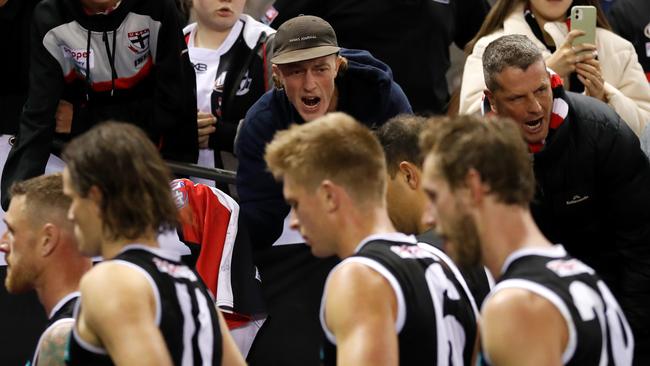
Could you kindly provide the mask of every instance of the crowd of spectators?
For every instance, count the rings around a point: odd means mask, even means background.
[[[392,224],[367,231],[368,236],[390,230],[416,236],[418,242],[431,244],[434,252],[450,250],[439,220],[447,219],[425,187],[424,156],[436,146],[418,143],[421,134],[435,124],[453,123],[433,116],[461,114],[455,123],[472,114],[486,123],[497,115],[517,124],[530,156],[535,182],[533,199],[524,202],[543,236],[595,271],[618,301],[634,337],[634,365],[650,361],[650,239],[650,14],[646,0],[412,0],[348,1],[276,0],[0,0],[0,45],[13,55],[0,60],[0,153],[2,217],[12,207],[0,230],[11,234],[17,206],[29,206],[32,199],[13,201],[17,183],[66,169],[61,154],[69,144],[109,119],[138,126],[164,160],[236,172],[236,185],[206,177],[176,176],[171,189],[183,226],[146,237],[184,256],[182,262],[194,268],[226,320],[215,320],[215,328],[231,328],[223,346],[232,355],[231,340],[251,365],[316,365],[323,361],[323,351],[345,354],[346,348],[332,341],[331,324],[324,319],[326,279],[349,253],[335,250],[319,256],[313,241],[296,221],[297,210],[287,196],[302,185],[285,186],[284,175],[269,168],[267,148],[279,133],[330,116],[344,127],[339,111],[372,132],[385,153],[386,196],[375,202]],[[43,284],[33,284],[47,313],[43,313],[35,296],[0,294],[0,320],[22,325],[24,332],[7,342],[17,346],[0,352],[0,363],[12,364],[32,358],[40,332],[53,324],[52,301],[43,302]],[[477,262],[446,274],[475,307],[482,304],[501,275]],[[582,31],[571,29],[571,6],[595,6],[596,16],[595,44],[575,44]],[[450,46],[465,50],[459,90],[446,82],[451,63]],[[307,159],[309,129],[291,133],[298,147],[275,153],[293,164],[291,154]],[[353,195],[348,219],[363,227],[373,215],[355,217],[359,205]],[[24,293],[9,287],[12,265],[0,268],[10,293]],[[104,161],[104,170],[119,176],[118,162]],[[8,245],[8,233],[0,244],[0,252],[12,255]],[[331,249],[351,245],[340,238]],[[413,244],[407,239],[392,237],[385,240]],[[131,148],[116,139],[115,150]],[[328,166],[314,166],[314,171],[330,172]],[[337,210],[337,220],[346,220],[345,212]],[[473,244],[471,235],[455,238]],[[322,148],[322,161],[328,161],[327,148]],[[454,260],[468,253],[449,253]],[[359,167],[359,183],[367,178]],[[473,353],[469,348],[464,356],[467,362]],[[67,285],[63,295],[75,292]],[[343,224],[331,230],[348,230]]]

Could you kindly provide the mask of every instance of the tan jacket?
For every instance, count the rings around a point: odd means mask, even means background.
[[[602,75],[605,81],[605,91],[608,103],[622,118],[638,136],[642,133],[645,126],[650,123],[650,85],[647,81],[632,44],[619,36],[607,30],[598,28],[596,35],[596,42]],[[491,34],[480,39],[476,44],[472,53],[466,60],[461,88],[460,101],[460,113],[473,113],[479,111],[485,85],[482,68],[482,57],[485,47],[493,40],[507,34],[523,34],[532,40],[539,48],[546,60],[551,54],[543,43],[536,38],[525,20],[522,5],[516,9],[504,22],[503,28]],[[563,22],[546,23],[544,29],[554,40],[556,47],[562,45],[568,32],[567,25]]]

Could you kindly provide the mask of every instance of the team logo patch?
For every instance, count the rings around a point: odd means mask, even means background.
[[[395,245],[390,247],[390,250],[402,258],[410,259],[427,258],[438,258],[434,254],[429,252],[422,249],[416,245]]]
[[[172,192],[172,196],[175,204],[178,209],[185,207],[188,203],[188,195],[184,188],[185,186],[184,182],[179,180],[173,180],[170,185]]]
[[[152,260],[160,272],[166,273],[175,278],[187,279],[193,282],[197,281],[197,277],[188,267],[169,262],[160,258],[154,257]]]
[[[149,27],[141,30],[127,33],[128,39],[131,44],[127,47],[135,53],[141,53],[145,52],[149,50],[149,46],[150,32]]]
[[[261,19],[261,22],[267,25],[270,25],[273,21],[279,14],[279,12],[272,6],[270,6],[267,10],[264,15]]]
[[[227,72],[225,71],[224,71],[216,78],[214,84],[213,89],[214,91],[219,93],[223,93]]]
[[[647,24],[644,30],[644,35],[648,38],[650,38],[650,23],[648,23],[648,26]]]
[[[595,274],[594,270],[582,262],[576,259],[562,260],[564,259],[557,259],[547,263],[546,267],[550,270],[556,273],[558,276],[563,277],[572,276],[585,273],[590,274]]]
[[[236,96],[241,96],[246,94],[250,91],[250,87],[252,83],[252,78],[249,77],[249,74],[247,70],[246,72],[242,79],[240,83],[239,88],[236,92]]]

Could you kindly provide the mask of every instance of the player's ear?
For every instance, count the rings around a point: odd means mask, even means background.
[[[399,165],[400,170],[403,174],[406,180],[406,182],[411,189],[415,190],[419,188],[421,184],[421,175],[419,169],[412,163],[408,161],[402,161]]]
[[[39,247],[41,255],[44,257],[48,256],[53,253],[59,241],[60,231],[58,227],[52,223],[46,223],[41,230],[41,235],[39,241]]]
[[[470,168],[467,172],[465,178],[465,185],[468,189],[470,197],[469,197],[472,205],[477,205],[481,203],[485,195],[485,194],[489,192],[489,187],[486,186],[482,180],[480,174],[476,169]]]
[[[94,202],[97,206],[98,207],[102,207],[103,198],[103,194],[99,188],[95,185],[92,185],[88,191],[87,198],[88,198]]]
[[[328,213],[333,212],[337,210],[340,204],[340,192],[332,181],[328,180],[323,180],[318,189],[318,193],[321,200],[323,200],[325,206]]]

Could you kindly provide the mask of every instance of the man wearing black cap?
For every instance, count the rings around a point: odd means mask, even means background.
[[[369,127],[376,127],[397,114],[411,112],[410,104],[401,89],[393,80],[390,68],[364,51],[339,48],[334,30],[326,21],[314,16],[300,16],[285,22],[276,32],[272,62],[277,88],[266,93],[248,111],[235,146],[239,159],[237,182],[242,217],[249,228],[268,306],[269,317],[251,350],[248,360],[251,364],[313,365],[319,363],[320,344],[322,335],[318,318],[319,303],[326,275],[335,263],[334,259],[317,259],[312,256],[302,237],[288,226],[286,218],[290,207],[284,202],[281,183],[275,182],[263,159],[265,147],[277,131],[286,129],[292,124],[309,122],[331,111],[343,111]]]

